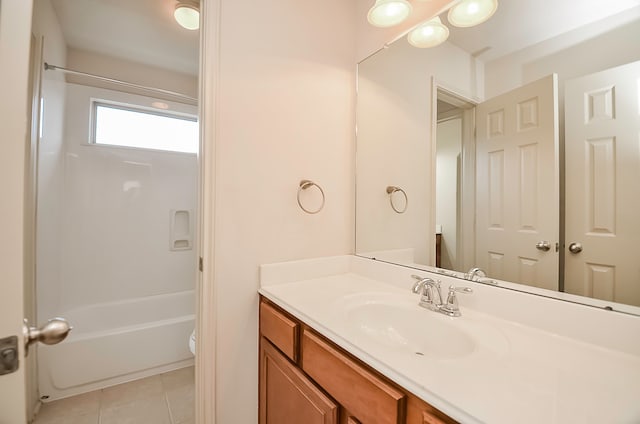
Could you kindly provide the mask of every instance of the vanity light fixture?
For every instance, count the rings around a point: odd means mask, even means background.
[[[408,35],[408,42],[415,47],[422,48],[427,48],[434,47],[446,41],[449,35],[449,29],[443,24],[438,16],[420,25],[411,31]]]
[[[194,0],[179,0],[175,7],[174,17],[178,24],[185,28],[189,30],[195,30],[199,29],[199,21],[200,17],[199,8],[199,3]]]
[[[411,4],[406,0],[376,0],[374,6],[369,11],[367,17],[370,24],[377,27],[390,27],[398,24],[404,21],[410,14],[412,10]]]
[[[451,8],[448,13],[448,19],[451,24],[457,27],[471,27],[484,22],[490,18],[496,12],[498,5],[498,0],[462,0]]]

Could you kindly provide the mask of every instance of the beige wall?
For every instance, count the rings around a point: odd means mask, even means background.
[[[279,2],[223,0],[221,14],[218,136],[216,142],[215,283],[217,287],[217,418],[219,423],[257,423],[258,359],[258,280],[260,264],[321,256],[347,254],[353,251],[353,167],[355,71],[355,3],[341,0],[327,0],[321,4],[291,0]],[[301,211],[296,202],[297,183],[304,178],[313,180],[322,186],[326,194],[326,205],[320,213],[311,216]]]
[[[401,28],[382,30],[369,26],[365,16],[373,1],[328,0],[321,4],[296,1],[272,2],[222,0],[221,13],[219,102],[220,110],[216,154],[215,282],[218,296],[217,364],[217,418],[220,423],[257,423],[257,348],[258,264],[354,252],[354,202],[355,64],[425,16],[429,17],[451,0],[439,0],[421,4],[413,19]],[[317,215],[304,214],[295,203],[299,180],[314,179],[326,192],[326,207]]]

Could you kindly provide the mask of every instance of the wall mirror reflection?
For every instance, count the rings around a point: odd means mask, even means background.
[[[432,48],[416,48],[403,37],[358,64],[356,210],[356,251],[358,255],[551,296],[632,313],[640,312],[640,257],[636,246],[640,241],[640,49],[640,2],[635,0],[610,2],[569,0],[560,2],[548,1],[502,1],[491,19],[472,28],[456,28],[448,22],[444,12],[439,19],[450,29],[448,40]],[[407,197],[398,191],[388,192],[388,186],[401,188]],[[407,207],[399,214],[392,206]],[[471,268],[482,269],[470,276]]]

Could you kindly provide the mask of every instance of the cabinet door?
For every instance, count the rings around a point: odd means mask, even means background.
[[[457,422],[436,409],[430,405],[411,394],[409,394],[407,404],[407,419],[406,424],[457,424]]]
[[[381,379],[369,368],[361,365],[343,353],[334,345],[308,329],[304,329],[302,335],[302,369],[317,383],[351,413],[352,417],[366,424],[400,424],[405,422],[405,405],[406,397],[404,393]]]
[[[264,338],[260,338],[260,345],[260,424],[287,424],[294,423],[317,424],[338,424],[338,406],[312,383],[304,374],[291,363]]]

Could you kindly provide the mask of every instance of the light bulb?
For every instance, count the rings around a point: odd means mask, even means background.
[[[199,11],[196,6],[186,3],[178,3],[175,9],[174,13],[174,17],[177,22],[183,27],[190,30],[197,30],[199,27]]]
[[[435,17],[417,27],[408,34],[408,42],[415,47],[424,48],[434,47],[446,41],[449,35],[449,30],[441,21],[439,17]]]
[[[450,9],[448,13],[448,19],[451,24],[457,27],[469,27],[477,25],[489,19],[496,12],[498,5],[498,0],[462,0]]]
[[[367,17],[369,22],[376,27],[390,27],[398,24],[404,21],[408,17],[412,10],[411,4],[406,0],[376,0],[375,4],[369,11]]]

